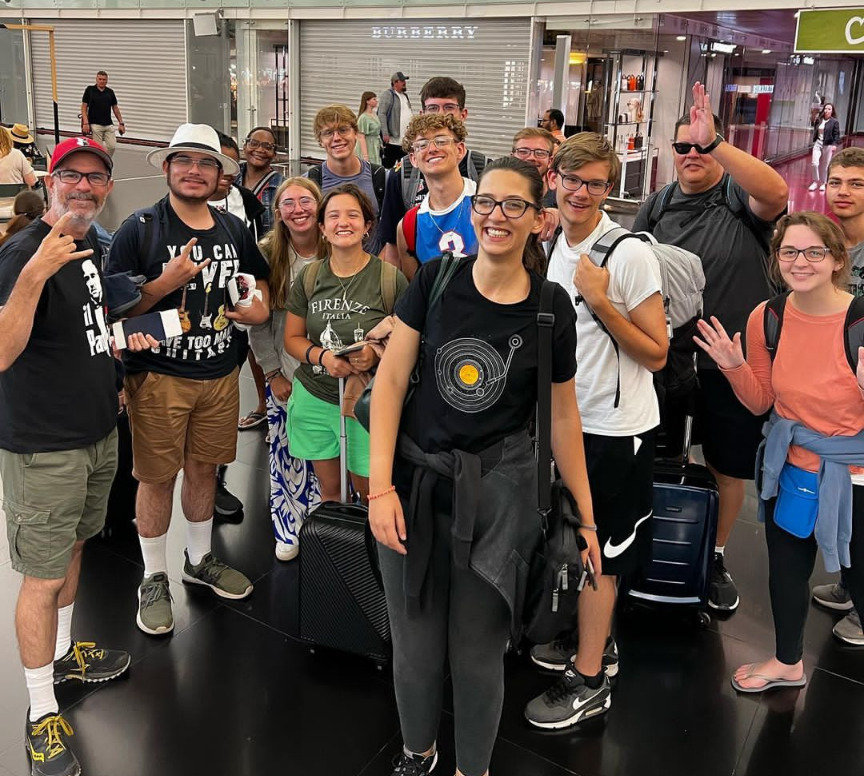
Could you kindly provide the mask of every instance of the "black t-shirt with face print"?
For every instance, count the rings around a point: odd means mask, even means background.
[[[241,221],[231,214],[220,214],[210,229],[199,230],[189,227],[176,215],[166,198],[155,208],[152,238],[155,244],[141,256],[139,223],[134,215],[126,220],[114,236],[108,259],[108,272],[128,271],[145,276],[149,282],[159,277],[170,259],[180,254],[185,244],[194,237],[198,239],[190,258],[198,264],[209,258],[211,262],[183,287],[164,297],[151,308],[151,312],[179,309],[183,334],[170,339],[156,350],[124,354],[124,363],[128,373],[152,372],[196,380],[218,379],[229,374],[238,364],[236,327],[224,314],[229,308],[228,281],[239,272],[251,274],[258,279],[268,279],[269,268],[249,231]],[[236,228],[226,228],[232,218]]]
[[[8,370],[0,373],[0,448],[17,453],[32,453],[81,449],[106,437],[116,425],[118,405],[114,361],[110,345],[96,232],[92,228],[84,240],[76,243],[77,250],[93,249],[95,259],[80,259],[68,263],[46,282],[37,305],[30,337],[24,350]],[[39,218],[0,247],[0,305],[6,304],[22,271],[51,229],[47,224]]]
[[[486,299],[475,287],[472,272],[474,257],[462,259],[438,303],[427,313],[427,301],[441,261],[437,259],[422,265],[404,295],[398,300],[395,311],[400,320],[419,332],[425,331],[420,381],[404,412],[402,428],[426,453],[457,449],[474,454],[527,426],[534,414],[537,392],[538,343],[537,322],[543,278],[532,272],[530,292],[526,300],[513,304],[499,304]],[[556,285],[553,300],[555,319],[553,331],[552,382],[566,382],[574,377],[576,370],[575,311],[564,289]]]

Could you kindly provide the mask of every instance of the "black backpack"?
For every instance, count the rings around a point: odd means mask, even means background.
[[[370,163],[372,170],[372,182],[378,206],[379,216],[382,210],[387,178],[387,169],[380,165],[374,163]],[[316,165],[308,171],[307,175],[308,179],[313,181],[322,189],[322,165]]]
[[[405,156],[400,162],[401,167],[399,171],[403,201],[406,211],[418,204],[417,195],[422,177],[420,170],[410,162],[409,156]],[[466,157],[466,168],[467,176],[470,180],[478,182],[481,174],[490,160],[483,154],[469,150]]]
[[[766,256],[770,255],[770,237],[757,227],[746,207],[739,201],[732,197],[732,186],[734,182],[731,176],[725,172],[720,184],[716,186],[709,200],[692,203],[685,201],[671,202],[679,184],[675,181],[666,185],[656,196],[648,215],[648,231],[652,233],[666,212],[693,212],[692,218],[681,225],[685,226],[704,210],[716,207],[722,207],[727,209],[748,227]]]
[[[847,361],[853,374],[857,374],[858,358],[858,348],[864,345],[864,297],[854,297],[848,309],[844,323],[844,349]],[[789,292],[785,292],[769,300],[766,304],[763,314],[763,329],[766,347],[773,363],[776,355],[783,323],[785,308]]]

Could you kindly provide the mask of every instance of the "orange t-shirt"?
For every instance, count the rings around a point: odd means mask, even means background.
[[[774,407],[780,417],[798,421],[809,428],[826,436],[854,436],[864,428],[864,396],[845,356],[844,329],[846,310],[825,316],[814,316],[803,313],[787,299],[782,331],[773,363],[765,344],[763,321],[765,303],[759,305],[750,315],[746,331],[747,363],[735,369],[723,371],[740,401],[753,413],[759,415]],[[794,465],[810,471],[818,471],[820,460],[816,454],[796,446],[791,446],[788,461]],[[849,467],[853,473],[864,473],[864,467]]]

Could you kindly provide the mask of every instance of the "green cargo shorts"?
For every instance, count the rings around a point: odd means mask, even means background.
[[[61,579],[65,577],[76,541],[83,541],[99,533],[104,525],[109,494],[117,468],[117,433],[114,429],[107,437],[85,448],[66,451],[19,454],[0,449],[0,478],[3,484],[2,504],[6,517],[8,542],[13,568],[24,575],[44,579]]]

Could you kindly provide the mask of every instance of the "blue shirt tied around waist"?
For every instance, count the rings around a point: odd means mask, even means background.
[[[801,447],[819,456],[821,460],[818,475],[818,516],[814,535],[822,552],[826,570],[833,573],[851,565],[849,546],[852,529],[852,483],[849,466],[864,466],[864,430],[853,436],[826,436],[806,427],[799,422],[782,418],[774,411],[763,427],[764,439],[759,448],[756,461],[756,481],[761,483],[758,518],[762,523],[765,519],[765,502],[777,496],[780,473],[786,462],[790,445]]]

